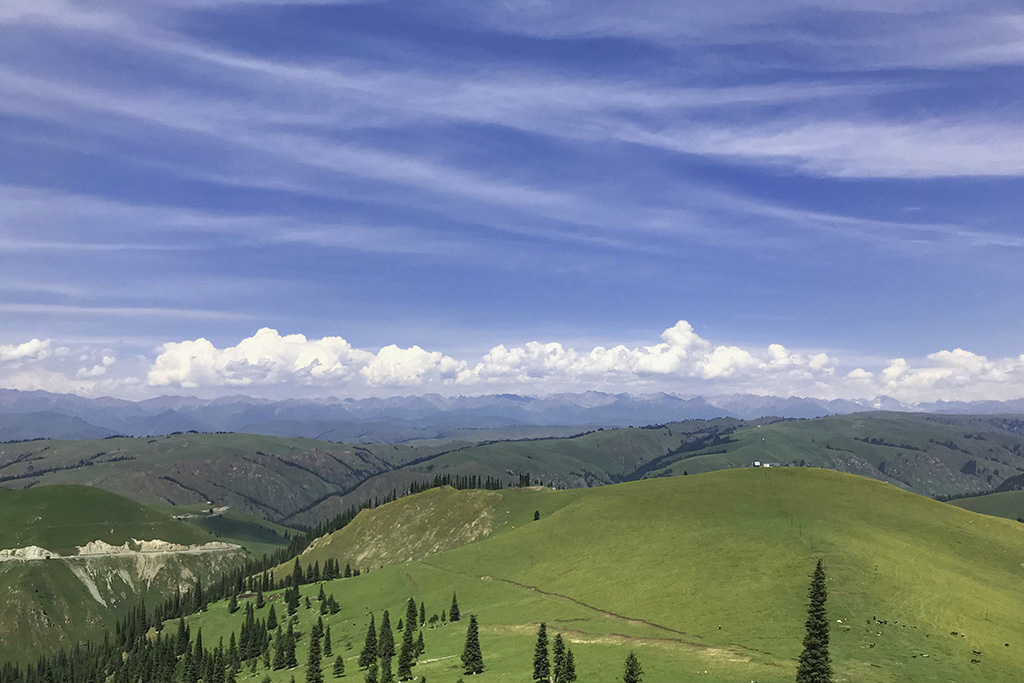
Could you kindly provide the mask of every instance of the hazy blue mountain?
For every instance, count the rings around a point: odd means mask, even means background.
[[[916,411],[971,414],[1024,413],[1024,399],[1013,401],[944,402],[908,405],[886,396],[856,401],[740,394],[708,397],[687,397],[664,393],[636,394],[595,392],[563,393],[537,397],[508,394],[448,397],[437,394],[359,399],[334,398],[271,400],[238,395],[209,399],[186,396],[161,396],[139,402],[106,397],[91,399],[73,395],[33,391],[0,390],[0,440],[43,437],[58,438],[95,438],[113,433],[140,436],[190,431],[240,431],[270,435],[311,437],[335,441],[399,442],[419,438],[434,438],[454,430],[573,425],[590,427],[644,425],[699,418],[734,417],[748,420],[766,416],[809,418],[874,410]]]

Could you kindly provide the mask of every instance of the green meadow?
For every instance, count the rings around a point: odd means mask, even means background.
[[[574,651],[580,680],[615,680],[630,649],[636,652],[646,672],[645,681],[791,681],[801,646],[809,578],[818,557],[827,565],[833,663],[837,681],[1011,681],[1024,667],[1024,581],[1024,525],[959,509],[869,479],[812,468],[749,469],[649,480],[585,490],[430,491],[366,512],[302,559],[333,557],[363,569],[363,575],[322,584],[342,605],[341,613],[324,618],[331,627],[333,649],[347,658],[347,678],[363,676],[355,667],[370,614],[389,609],[393,626],[404,613],[408,596],[425,604],[427,616],[447,610],[454,590],[463,613],[478,615],[486,669],[479,682],[528,679],[537,623],[547,622],[551,637],[561,632]],[[426,651],[414,672],[434,682],[457,681],[466,621],[425,629]],[[210,645],[240,626],[242,612],[229,616],[224,602],[188,619]],[[487,532],[464,532],[461,543],[439,549],[420,541],[425,530],[448,523],[455,532],[482,518],[490,519]],[[309,636],[299,639],[297,670],[245,672],[240,679],[303,680]],[[313,608],[298,607],[297,629],[305,635],[318,615],[316,584],[302,587]],[[278,596],[271,596],[279,617],[286,613]]]

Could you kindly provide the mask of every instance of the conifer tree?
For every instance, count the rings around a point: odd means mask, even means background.
[[[427,626],[427,609],[425,605],[420,601],[420,626]]]
[[[191,648],[186,648],[183,660],[183,674],[182,679],[183,683],[195,683],[198,679],[198,667],[193,656]]]
[[[822,561],[819,559],[813,573],[809,594],[808,614],[806,622],[806,633],[803,643],[804,649],[800,656],[796,679],[797,683],[832,683],[832,669],[829,651],[829,626],[825,606],[827,598],[826,579]]]
[[[378,666],[375,658],[368,666],[364,678],[365,683],[378,683]]]
[[[358,663],[360,668],[368,668],[372,662],[375,664],[377,657],[377,646],[378,646],[373,614],[371,614],[371,619],[368,627],[363,649],[360,655]],[[377,674],[374,670],[374,681],[376,681]]]
[[[398,661],[398,670],[397,674],[400,681],[406,681],[412,678],[411,668],[414,662],[415,656],[415,644],[413,638],[414,629],[410,626],[404,630],[402,645]]]
[[[322,603],[326,600],[326,596],[322,584],[320,584],[318,596],[318,601]]]
[[[631,650],[625,661],[622,683],[642,683],[643,670],[637,658]]]
[[[335,659],[332,671],[332,673],[335,678],[339,678],[345,675],[344,658],[339,654]]]
[[[562,683],[574,683],[577,679],[574,656],[573,652],[571,648],[567,648],[566,651],[563,678]]]
[[[389,612],[386,609],[383,613],[382,620],[378,636],[378,645],[377,650],[378,656],[382,659],[395,657],[395,646],[394,639],[390,624]],[[382,666],[381,675],[382,683],[384,676],[384,671]]]
[[[344,572],[344,578],[350,578],[352,575],[352,570],[350,564],[351,563],[346,563],[346,566]]]
[[[257,592],[255,608],[258,610],[265,606],[265,599],[262,587],[262,584],[258,588]]]
[[[477,674],[483,672],[484,667],[479,639],[478,625],[475,615],[471,614],[465,642],[464,650],[461,657],[465,675]]]
[[[533,662],[533,680],[539,683],[545,683],[549,681],[550,673],[550,663],[548,653],[548,640],[547,636],[546,623],[541,622],[538,629]]]
[[[275,640],[275,652],[273,662],[273,670],[279,670],[285,668],[287,659],[285,637],[281,629],[280,625],[277,626]]]
[[[298,664],[296,654],[296,640],[292,624],[290,622],[289,625],[288,630],[285,635],[285,664],[286,668],[295,668]]]
[[[278,623],[276,613],[275,606],[272,604],[269,611],[267,621],[267,631],[274,630],[278,627]]]
[[[407,602],[407,607],[405,620],[406,628],[414,630],[416,629],[418,621],[418,614],[416,605],[414,599],[410,597]]]
[[[310,639],[309,652],[306,673],[306,683],[323,683],[323,677],[321,665],[321,655],[320,638],[314,633]]]
[[[183,616],[179,617],[177,638],[175,652],[179,655],[188,650],[190,636],[188,627],[185,623]]]
[[[230,635],[228,654],[228,664],[233,672],[237,673],[241,667],[241,658],[238,650],[236,636],[233,630]]]
[[[392,668],[392,657],[382,657],[380,663],[380,683],[394,683],[395,677]]]
[[[415,657],[418,658],[424,653],[425,649],[425,645],[422,631],[419,631],[417,641],[415,647]]]
[[[235,613],[239,608],[238,604],[237,597],[233,592],[229,599],[228,605],[228,609],[229,613]]]
[[[453,592],[452,602],[451,607],[449,611],[448,618],[451,622],[456,622],[460,620],[460,613],[455,592]]]
[[[333,650],[331,642],[331,636],[330,625],[326,625],[324,629],[324,633],[323,637],[324,641],[323,646],[323,657],[329,657],[333,656]]]
[[[561,634],[557,634],[552,644],[552,654],[553,676],[554,683],[562,683],[565,673],[566,649]]]

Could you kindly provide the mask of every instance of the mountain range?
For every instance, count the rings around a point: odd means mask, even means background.
[[[237,395],[210,399],[167,395],[136,402],[108,397],[89,398],[68,394],[0,389],[0,441],[46,438],[100,438],[116,434],[135,436],[158,435],[190,431],[213,432],[231,431],[277,436],[314,438],[331,441],[396,443],[423,438],[449,438],[459,430],[575,425],[613,427],[721,417],[750,420],[761,417],[810,418],[877,410],[955,414],[1024,414],[1024,399],[1009,401],[945,402],[908,405],[886,395],[869,400],[832,400],[740,394],[706,397],[662,393],[636,394],[591,392],[530,396],[511,394],[447,397],[436,394],[382,398],[348,399],[339,398],[272,400]]]

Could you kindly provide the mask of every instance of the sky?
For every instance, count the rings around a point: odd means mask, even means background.
[[[545,0],[382,2],[314,0],[3,0],[0,4],[0,387],[138,399],[163,394],[289,397],[614,391],[870,398],[885,394],[908,402],[1024,398],[1024,7],[1018,1],[892,0],[667,1]]]

